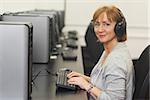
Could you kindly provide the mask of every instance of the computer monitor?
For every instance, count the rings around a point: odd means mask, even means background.
[[[0,100],[29,100],[31,96],[32,84],[31,86],[32,76],[32,27],[31,23],[19,22],[6,22],[0,21]]]
[[[31,10],[28,12],[39,12],[47,14],[53,14],[55,17],[56,23],[60,29],[59,19],[60,21],[59,16],[59,11],[55,10],[50,10],[38,9],[34,9],[36,10]]]
[[[1,19],[2,15],[0,15],[0,21],[3,20]]]
[[[52,52],[54,47],[56,47],[56,42],[57,44],[56,37],[56,29],[55,25],[56,27],[55,22],[56,24],[54,16],[55,15],[43,13],[37,12],[21,12],[17,14],[20,15],[28,15],[32,16],[30,15],[35,16],[41,16],[42,17],[43,16],[48,18],[49,20],[49,26],[48,24],[49,30],[49,54],[50,56]]]
[[[30,14],[16,13],[18,14],[13,14],[3,15],[2,18],[3,21],[11,21],[20,22],[18,21],[31,22],[33,25],[33,63],[48,63],[49,61],[50,53],[49,55],[50,51],[49,53],[49,48],[52,48],[48,46],[50,46],[49,40],[50,42],[49,29],[50,31],[50,25],[49,27],[50,23],[49,18],[46,16],[42,16]]]
[[[65,26],[65,21],[64,23],[65,19],[65,14],[64,10],[60,10],[59,12],[58,10],[59,18],[59,23],[60,29],[59,27],[60,35],[61,35],[63,27]]]
[[[28,13],[41,15],[50,16],[52,17],[53,15],[53,20],[51,24],[51,25],[52,39],[51,37],[52,43],[51,41],[52,45],[52,48],[56,48],[57,43],[59,43],[59,38],[60,34],[58,24],[58,13],[52,10],[53,11],[49,10],[32,10],[30,11],[25,12]]]

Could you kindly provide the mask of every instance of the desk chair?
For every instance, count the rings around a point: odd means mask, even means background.
[[[82,47],[83,60],[84,70],[84,74],[86,75],[90,75],[91,71],[101,56],[104,50],[104,49],[103,45],[99,42],[96,41],[98,40],[95,34],[93,25],[94,24],[90,23],[86,31],[85,37],[86,47]]]
[[[140,56],[134,67],[135,67],[135,89],[133,97],[133,100],[149,100],[149,65],[150,49],[150,45],[148,46],[147,46]]]

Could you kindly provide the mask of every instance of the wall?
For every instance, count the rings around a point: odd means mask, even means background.
[[[1,13],[6,12],[13,12],[26,10],[33,9],[35,4],[34,5],[34,0],[0,0],[2,6],[0,6],[1,10],[2,8]]]
[[[107,5],[112,4],[110,5],[115,5],[121,9],[125,16],[128,24],[128,28],[130,29],[141,28],[148,28],[148,0],[65,0],[67,1],[66,6],[66,25],[69,26],[87,26],[89,22],[92,18],[92,16],[95,10],[99,7],[103,5]]]
[[[4,12],[12,12],[21,11],[35,9],[35,8],[42,9],[53,9],[60,10],[64,10],[64,0],[0,0],[0,14],[2,14]]]

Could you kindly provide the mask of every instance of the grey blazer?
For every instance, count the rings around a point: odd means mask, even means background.
[[[102,59],[104,58],[105,52],[105,50],[103,53],[100,59],[93,69],[90,78],[91,76],[91,83],[102,91],[101,95],[98,98],[98,100],[132,100],[132,97],[134,89],[134,70],[132,60],[130,56],[129,52],[125,43],[123,42],[119,42],[112,50],[110,53],[107,57],[104,64],[102,66]],[[92,99],[92,97],[89,98]]]

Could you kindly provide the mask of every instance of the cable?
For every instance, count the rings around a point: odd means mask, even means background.
[[[38,77],[42,70],[40,71],[34,76],[33,77],[32,81],[33,81]]]
[[[49,74],[48,75],[54,76],[57,76],[57,73],[53,73],[47,70],[47,69],[44,69],[40,70],[37,74],[33,76],[32,81],[31,83],[33,83],[31,84],[35,86],[35,82],[34,82],[37,77],[41,75],[39,74],[43,71],[45,71]],[[48,76],[46,75],[44,75],[44,76]],[[43,75],[42,75],[42,76],[43,76]]]
[[[57,73],[53,73],[49,71],[46,69],[45,70],[49,75],[54,76],[58,76],[58,74]]]

